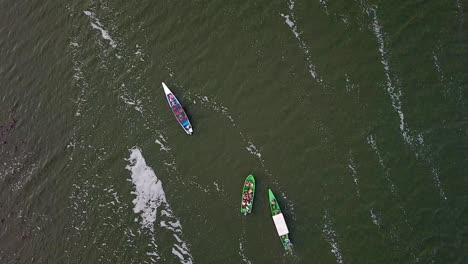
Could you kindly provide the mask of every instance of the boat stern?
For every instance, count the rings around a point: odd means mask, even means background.
[[[185,125],[184,129],[188,135],[192,135],[193,133],[193,129],[191,125],[190,124],[186,126]]]

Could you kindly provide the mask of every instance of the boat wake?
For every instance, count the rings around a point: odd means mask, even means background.
[[[304,52],[308,65],[308,70],[313,79],[317,81],[320,85],[323,81],[319,75],[317,73],[316,67],[312,62],[312,58],[310,54],[310,52],[305,42],[302,38],[301,35],[301,31],[298,29],[294,13],[294,7],[295,3],[294,0],[289,0],[288,3],[289,10],[289,14],[285,14],[281,13],[279,14],[284,18],[285,22],[289,27],[297,40],[298,40],[300,49]]]
[[[376,226],[380,228],[381,226],[381,220],[380,213],[376,210],[373,208],[371,208],[369,212],[370,212],[371,220],[372,218],[372,223],[376,225]]]
[[[338,242],[337,243],[338,238],[334,229],[333,228],[333,222],[328,212],[328,210],[325,210],[323,217],[323,225],[322,232],[325,238],[325,239],[329,244],[331,248],[331,253],[335,256],[337,263],[341,264],[345,262],[344,261],[343,255],[340,249]]]
[[[155,223],[159,220],[159,226],[172,232],[173,238],[173,242],[172,253],[179,259],[181,263],[193,263],[193,258],[190,252],[188,243],[183,240],[182,226],[179,221],[174,215],[167,200],[162,186],[162,182],[158,179],[152,168],[147,165],[139,147],[135,147],[130,150],[130,156],[128,160],[130,164],[125,167],[131,172],[131,178],[134,185],[134,191],[131,193],[135,195],[133,202],[134,206],[134,212],[140,215],[141,219],[140,223],[143,228],[149,230],[153,235],[155,232]],[[158,259],[160,258],[156,250],[152,254]]]
[[[349,169],[351,173],[352,178],[356,188],[356,193],[357,197],[360,197],[360,191],[359,184],[357,176],[356,166],[351,154],[351,151],[350,153],[347,166]]]
[[[101,83],[107,84],[108,93],[115,93],[122,104],[118,105],[117,110],[121,112],[135,111],[139,114],[135,118],[119,120],[131,127],[137,126],[139,121],[143,122],[143,129],[154,131],[154,142],[160,145],[161,160],[167,170],[175,175],[174,179],[178,180],[174,159],[170,152],[168,140],[158,128],[161,121],[155,113],[154,107],[144,107],[145,104],[152,103],[150,97],[146,97],[141,93],[146,91],[141,77],[145,70],[144,55],[140,46],[136,45],[135,49],[125,47],[123,39],[119,38],[118,32],[114,32],[113,38],[93,11],[74,10],[70,8],[70,14],[84,14],[90,19],[92,29],[98,30],[103,40],[108,41],[109,45],[103,45],[101,39],[95,39],[100,51],[96,54],[94,49],[86,47],[79,42],[82,31],[80,27],[76,26],[77,31],[70,39],[70,47],[74,74],[75,86],[79,88],[78,95],[73,98],[76,106],[75,120],[76,124],[68,146],[70,150],[68,167],[76,177],[70,197],[70,207],[74,213],[71,227],[73,232],[71,243],[79,244],[84,235],[96,242],[103,238],[92,232],[94,228],[89,225],[91,216],[96,217],[103,211],[112,210],[118,220],[108,221],[109,216],[101,218],[100,228],[112,228],[113,232],[122,232],[127,238],[127,243],[119,248],[103,243],[98,248],[101,253],[112,250],[112,256],[117,257],[118,251],[127,251],[134,248],[136,253],[141,250],[136,245],[141,239],[136,234],[140,234],[145,231],[151,233],[150,241],[144,242],[151,248],[146,254],[152,262],[156,262],[160,254],[156,242],[158,237],[154,236],[156,230],[162,230],[171,234],[168,242],[172,245],[172,254],[182,263],[193,263],[193,258],[190,252],[188,243],[183,240],[182,229],[178,220],[174,215],[167,201],[157,202],[163,197],[147,195],[147,207],[140,208],[141,228],[134,227],[120,228],[128,225],[127,216],[129,207],[115,186],[106,184],[103,178],[107,178],[106,171],[96,171],[96,159],[104,161],[108,152],[112,152],[113,146],[105,143],[100,146],[93,146],[93,133],[89,134],[81,128],[96,127],[96,117],[103,112],[93,104],[100,98],[93,96],[103,90],[96,90],[91,79],[87,79],[92,70],[86,59],[92,56],[100,57],[97,64],[98,69],[103,71],[108,78]],[[151,222],[151,205],[158,206],[154,213],[158,222]],[[142,203],[143,191],[139,197],[136,190],[135,209]],[[142,163],[134,159],[135,164],[128,165],[132,167]],[[112,21],[105,23],[112,27]],[[80,168],[76,169],[76,164],[80,164]],[[100,131],[106,136],[107,131]],[[153,188],[159,187],[156,182]],[[76,251],[68,254],[78,254]],[[122,67],[122,60],[126,61]],[[104,253],[99,258],[104,258]]]
[[[464,20],[464,12],[463,7],[460,0],[455,0],[458,11],[459,21],[459,25],[460,29],[462,28]]]
[[[255,157],[258,161],[264,172],[267,176],[271,177],[273,176],[267,167],[263,158],[261,151],[253,142],[250,138],[243,133],[239,127],[230,113],[228,108],[220,104],[206,96],[193,92],[189,92],[189,95],[194,103],[200,102],[202,106],[208,107],[218,113],[225,117],[230,123],[232,127],[238,130],[239,135],[243,142],[248,153]],[[282,196],[287,202],[288,210],[293,220],[295,220],[294,204],[291,200],[287,199],[285,193],[281,189],[281,188],[276,180],[273,181],[275,188],[280,191]],[[168,68],[167,68],[173,76],[175,74]]]
[[[103,39],[108,40],[110,45],[114,48],[118,47],[117,46],[116,42],[112,39],[109,33],[104,27],[101,22],[97,19],[94,13],[90,11],[83,11],[85,15],[89,17],[91,20],[91,27],[98,30],[100,32]]]
[[[319,2],[322,6],[323,7],[326,14],[329,15],[329,12],[327,4],[328,4],[327,0],[319,0]]]
[[[372,28],[378,44],[381,60],[383,66],[386,79],[386,89],[387,93],[390,97],[393,109],[397,112],[400,122],[399,126],[402,137],[403,135],[404,142],[410,146],[418,159],[423,155],[422,159],[429,165],[434,184],[439,191],[439,194],[442,199],[447,200],[447,198],[441,184],[440,177],[437,170],[433,167],[432,160],[427,149],[424,145],[424,140],[422,134],[417,135],[408,128],[402,108],[401,98],[402,94],[401,89],[396,84],[400,85],[398,78],[393,76],[389,61],[389,56],[385,46],[384,35],[383,31],[378,19],[376,8],[372,7],[373,8],[367,8],[366,12],[372,19]]]
[[[193,92],[189,92],[189,96],[191,96],[194,103],[200,102],[202,106],[208,107],[214,111],[221,114],[223,116],[228,120],[232,127],[237,129],[240,137],[245,145],[245,150],[252,155],[257,159],[267,175],[271,176],[271,174],[267,168],[266,168],[264,159],[262,158],[262,154],[259,148],[254,144],[252,140],[241,131],[239,127],[230,113],[228,108],[207,97],[208,96],[201,95]]]
[[[389,61],[387,52],[385,47],[384,36],[382,29],[377,17],[377,12],[375,8],[371,8],[367,11],[370,17],[372,15],[373,23],[373,32],[377,40],[379,46],[379,50],[381,58],[381,62],[383,66],[386,79],[386,88],[387,92],[390,97],[392,105],[394,109],[398,114],[400,121],[399,127],[402,135],[405,141],[406,142],[412,144],[413,139],[410,135],[405,121],[405,117],[403,112],[400,98],[402,94],[400,89],[396,87],[392,79],[392,74]],[[396,83],[400,83],[398,79],[396,79]]]
[[[245,229],[243,229],[240,237],[239,238],[239,255],[244,263],[251,264],[251,261],[246,257],[245,248],[245,244],[244,246],[243,242],[245,239]]]
[[[396,223],[392,223],[389,231],[391,240],[394,242],[395,246],[398,250],[401,250],[400,243],[401,237],[410,234],[415,230],[408,220],[408,215],[405,208],[403,206],[400,198],[398,194],[398,190],[397,188],[390,178],[389,174],[390,174],[389,169],[384,163],[383,159],[377,145],[376,141],[371,134],[367,139],[368,143],[371,147],[375,153],[378,159],[379,164],[384,171],[384,177],[389,187],[393,199],[395,203],[396,208],[401,212],[401,221]],[[377,214],[372,208],[370,211],[372,222],[380,228],[381,226],[381,219],[380,214]],[[415,258],[414,247],[409,247],[407,249],[412,257]]]
[[[383,161],[383,159],[378,148],[375,140],[373,136],[374,135],[369,135],[367,139],[367,142],[371,147],[376,155],[377,155],[378,161],[380,165],[384,171],[384,177],[387,182],[388,185],[391,192],[394,196],[397,196],[398,195],[396,187],[392,180],[390,179],[389,172],[388,168],[385,165]]]

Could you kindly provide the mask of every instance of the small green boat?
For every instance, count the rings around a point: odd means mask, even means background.
[[[253,206],[254,197],[255,189],[255,180],[253,175],[249,175],[245,180],[243,187],[242,194],[242,198],[240,210],[244,215],[246,215],[252,212]]]
[[[289,231],[278,203],[271,189],[269,189],[269,202],[271,210],[272,217],[278,234],[285,249],[290,250],[292,246],[292,245],[289,239]]]

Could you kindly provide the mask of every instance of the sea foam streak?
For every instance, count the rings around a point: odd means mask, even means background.
[[[372,218],[372,223],[379,227],[380,229],[381,225],[381,221],[380,217],[372,207],[370,210],[371,220]]]
[[[386,89],[391,101],[393,107],[399,116],[400,122],[399,128],[404,140],[415,152],[417,159],[423,151],[422,147],[424,142],[423,138],[421,134],[414,137],[415,133],[411,133],[406,123],[404,114],[402,110],[402,104],[400,98],[402,94],[400,89],[395,86],[395,83],[400,83],[396,77],[394,82],[392,79],[392,74],[389,61],[388,60],[388,54],[385,47],[384,34],[377,17],[377,12],[375,8],[370,8],[366,11],[372,18],[373,31],[378,43],[382,66],[383,64],[386,78]],[[446,201],[447,198],[440,182],[440,177],[435,168],[434,170],[430,156],[422,158],[430,165],[434,183],[438,189],[441,197]],[[436,67],[439,67],[437,57],[434,56]],[[418,146],[420,148],[415,150]]]
[[[460,1],[461,0],[455,0],[459,15],[460,27],[461,27],[463,23],[464,17],[463,7]]]
[[[337,242],[337,237],[336,233],[333,228],[332,220],[329,215],[327,209],[324,213],[323,220],[324,222],[322,231],[326,241],[330,244],[331,248],[331,251],[334,255],[336,259],[337,263],[341,264],[344,263],[344,259]]]
[[[405,121],[405,117],[402,109],[400,97],[401,97],[401,90],[396,88],[392,79],[391,76],[392,75],[390,65],[388,59],[388,55],[385,47],[384,36],[379,22],[377,17],[376,10],[371,7],[368,11],[369,15],[372,15],[373,23],[373,31],[376,38],[379,46],[379,50],[381,58],[381,62],[384,67],[384,69],[386,80],[386,88],[387,92],[390,97],[392,105],[394,109],[398,114],[400,121],[400,130],[406,142],[411,144],[412,140],[411,136],[408,134],[408,130]]]
[[[356,194],[359,198],[360,196],[360,191],[359,184],[357,176],[357,172],[355,166],[354,161],[350,155],[350,157],[348,161],[348,165],[347,165],[350,170],[354,183],[356,187]]]
[[[239,255],[244,263],[251,264],[251,261],[246,257],[245,252],[245,244],[244,246],[243,241],[245,241],[245,229],[243,229],[240,237],[239,238]]]
[[[230,123],[233,128],[237,128],[239,130],[239,134],[242,140],[246,145],[245,148],[249,153],[257,158],[260,163],[262,167],[268,175],[271,175],[265,166],[265,162],[262,157],[262,154],[258,147],[254,145],[254,144],[250,138],[244,135],[240,129],[232,116],[229,112],[229,109],[221,104],[218,103],[212,99],[208,98],[207,96],[203,96],[195,93],[189,95],[195,96],[201,103],[201,105],[209,107],[213,109],[214,111],[219,113],[229,120]],[[196,100],[192,99],[196,104]]]
[[[383,161],[383,159],[378,148],[375,140],[372,134],[367,138],[368,145],[369,143],[371,147],[374,151],[378,158],[379,163],[380,165],[384,170],[384,177],[389,185],[391,193],[394,195],[397,195],[395,186],[391,179],[390,179],[388,170]]]
[[[317,74],[315,65],[313,65],[309,50],[304,40],[302,39],[301,34],[296,24],[294,13],[294,7],[295,3],[293,0],[289,0],[288,4],[290,11],[288,15],[281,13],[279,14],[285,19],[285,23],[288,25],[295,36],[299,43],[299,47],[304,51],[306,58],[308,64],[309,72],[314,79],[319,83],[322,83],[322,79]]]
[[[325,11],[325,12],[328,16],[329,14],[327,3],[327,0],[319,0],[319,2],[323,7]]]
[[[216,112],[221,114],[227,119],[228,119],[232,127],[238,130],[240,137],[245,145],[245,150],[257,159],[264,171],[266,175],[272,177],[272,173],[268,169],[266,165],[260,148],[256,146],[253,142],[250,137],[246,136],[241,130],[230,113],[228,108],[217,102],[213,99],[206,97],[208,96],[201,95],[197,93],[189,92],[190,97],[194,104],[200,102],[202,106],[209,107]],[[283,191],[282,195],[287,201],[288,206],[291,210],[290,213],[293,219],[295,219],[294,205],[292,201],[287,199]],[[173,75],[174,75],[173,71],[169,67],[165,68]],[[277,184],[276,179],[273,183]],[[278,190],[282,188],[277,187]]]
[[[147,165],[139,147],[135,147],[130,150],[130,156],[128,160],[131,163],[125,167],[131,172],[131,178],[134,185],[134,191],[131,193],[136,196],[133,201],[135,213],[140,214],[141,218],[141,225],[154,234],[155,222],[160,218],[159,226],[171,231],[174,239],[173,243],[172,252],[179,259],[181,263],[193,263],[193,258],[190,252],[188,244],[181,239],[182,235],[182,227],[179,221],[174,215],[167,200],[162,186],[162,182],[158,179],[152,168]],[[158,258],[157,252],[151,252],[150,254]]]
[[[85,15],[86,15],[91,18],[91,27],[100,31],[101,35],[104,39],[108,40],[110,45],[114,48],[118,47],[117,46],[116,42],[112,39],[108,31],[104,29],[104,27],[101,23],[96,17],[94,13],[89,11],[83,11]]]

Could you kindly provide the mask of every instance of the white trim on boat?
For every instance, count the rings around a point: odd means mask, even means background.
[[[167,95],[172,93],[169,88],[168,88],[164,82],[162,82],[162,84],[165,94]]]

